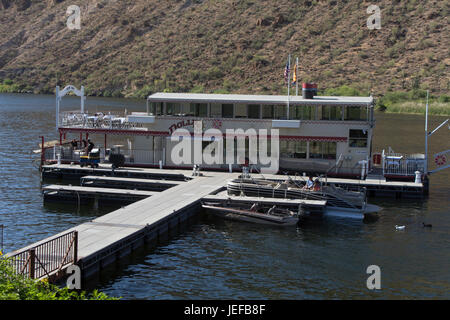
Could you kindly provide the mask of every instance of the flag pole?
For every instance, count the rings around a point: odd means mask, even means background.
[[[287,119],[289,119],[290,103],[290,80],[291,60],[291,56],[289,53],[288,66],[288,92],[287,109]]]
[[[424,174],[427,175],[428,173],[428,104],[429,94],[429,90],[427,90],[426,106],[425,119],[425,157]]]
[[[296,59],[296,65],[295,69],[296,68],[295,72],[296,78],[296,96],[298,96],[298,56]]]

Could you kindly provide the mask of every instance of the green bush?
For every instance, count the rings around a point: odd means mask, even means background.
[[[13,81],[9,79],[5,79],[2,81],[0,81],[0,93],[16,93],[21,92],[21,86],[18,85],[13,83]]]
[[[112,298],[103,293],[96,290],[89,294],[84,291],[72,291],[67,288],[60,288],[47,282],[46,280],[38,281],[26,278],[24,276],[16,274],[10,265],[7,259],[0,257],[0,300],[118,300],[118,298]]]

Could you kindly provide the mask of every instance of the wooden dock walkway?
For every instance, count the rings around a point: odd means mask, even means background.
[[[161,192],[140,191],[144,194],[152,196],[122,208],[48,238],[16,251],[23,251],[36,246],[71,231],[78,231],[78,261],[77,265],[81,267],[83,277],[88,277],[97,273],[104,267],[124,256],[145,243],[156,240],[195,214],[199,207],[202,198],[223,188],[229,179],[238,177],[238,174],[220,173],[209,173],[180,184]],[[13,252],[7,255],[14,255]],[[67,186],[57,186],[62,187],[67,188]],[[86,187],[82,189],[91,189]],[[118,189],[109,189],[113,191]]]

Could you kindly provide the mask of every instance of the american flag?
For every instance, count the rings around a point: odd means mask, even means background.
[[[288,61],[285,68],[284,74],[285,82],[288,82],[288,79],[290,71],[289,61]]]

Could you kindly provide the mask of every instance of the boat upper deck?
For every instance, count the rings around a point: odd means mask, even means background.
[[[125,130],[129,132],[138,131],[145,135],[148,130],[161,132],[166,130],[167,126],[172,124],[173,120],[182,121],[204,120],[209,121],[224,121],[224,127],[232,126],[235,121],[240,122],[244,119],[272,124],[271,120],[281,120],[323,123],[330,121],[348,122],[353,123],[358,122],[368,125],[373,124],[373,111],[374,101],[373,97],[328,96],[315,96],[311,99],[306,99],[301,96],[263,95],[171,93],[156,93],[148,97],[146,109],[141,112],[126,113],[96,112],[94,115],[75,111],[59,113],[59,128],[63,130],[72,129],[93,129],[99,131],[110,131]]]
[[[339,106],[343,105],[354,106],[368,106],[372,105],[374,101],[373,97],[328,96],[316,96],[312,99],[305,99],[301,96],[268,95],[253,95],[231,94],[206,94],[184,93],[156,93],[148,96],[148,101],[153,102],[167,102],[178,103],[182,102],[193,103],[225,103],[248,104],[270,104],[268,105],[285,104],[288,102],[293,105],[334,105]]]

